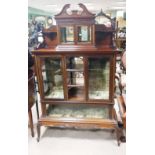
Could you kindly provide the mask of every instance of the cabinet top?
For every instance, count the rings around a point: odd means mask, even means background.
[[[114,40],[116,29],[115,25],[116,21],[115,19],[111,19],[110,17],[103,13],[103,16],[107,19],[104,24],[95,24],[95,20],[96,16],[92,13],[87,10],[86,6],[80,3],[77,10],[73,9],[71,9],[71,5],[70,4],[66,4],[62,9],[60,13],[56,15],[55,16],[57,26],[53,26],[47,30],[48,29],[43,30],[44,41],[38,49],[38,52],[45,51],[56,52],[63,51],[76,52],[76,51],[80,53],[80,51],[87,52],[87,51],[96,52],[96,51],[101,52],[113,51],[116,50]],[[39,49],[42,48],[44,49]]]

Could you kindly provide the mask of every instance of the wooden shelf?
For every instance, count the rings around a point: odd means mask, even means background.
[[[58,73],[62,71],[59,69],[56,70],[52,69],[42,69],[42,72],[49,71],[55,71],[53,72]]]
[[[69,87],[84,87],[84,85],[66,85]]]
[[[110,33],[115,32],[116,32],[116,29],[115,29],[111,27],[107,27],[103,24],[95,24],[95,31],[98,32],[112,32]]]
[[[99,68],[97,69],[88,69],[91,71],[103,71],[103,68]]]
[[[68,72],[84,72],[84,70],[82,69],[67,69]]]
[[[126,38],[117,38],[117,40],[122,41],[126,41]]]
[[[71,101],[80,101],[84,100],[84,97],[78,97],[80,96],[76,97],[69,97],[68,100]]]

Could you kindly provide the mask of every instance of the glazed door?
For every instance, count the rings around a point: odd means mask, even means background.
[[[109,100],[110,96],[110,63],[110,57],[100,56],[97,56],[93,57],[88,57],[88,100]]]
[[[42,87],[43,98],[46,99],[64,99],[64,86],[63,81],[62,58],[57,56],[53,56],[51,57],[42,57],[40,58],[41,70],[41,75]]]

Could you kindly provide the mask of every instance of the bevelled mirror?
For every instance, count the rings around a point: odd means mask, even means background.
[[[78,39],[78,43],[83,43],[81,42],[87,43],[91,42],[91,27],[89,26],[77,26]]]
[[[64,27],[60,27],[60,40],[62,44],[73,44],[74,42],[74,27],[72,26],[62,26]]]

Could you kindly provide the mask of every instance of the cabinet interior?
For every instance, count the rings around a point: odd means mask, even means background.
[[[79,56],[66,56],[65,59],[65,66],[62,65],[62,58],[60,57],[48,57],[42,58],[42,75],[44,91],[44,97],[47,99],[64,99],[65,97],[65,92],[63,91],[67,91],[67,100],[86,100],[86,96],[88,96],[88,99],[93,100],[99,99],[108,100],[109,98],[109,93],[110,71],[110,58],[102,56],[91,57]],[[63,71],[62,72],[64,66],[65,70],[65,69],[66,78],[64,78]],[[88,80],[85,80],[86,78],[85,79],[86,73],[88,76]],[[64,89],[64,80],[66,84],[66,89]],[[84,63],[84,58],[87,62],[88,63]],[[84,91],[87,89],[89,91]]]

